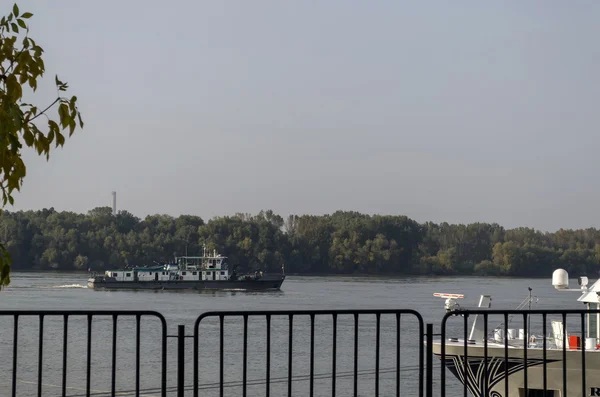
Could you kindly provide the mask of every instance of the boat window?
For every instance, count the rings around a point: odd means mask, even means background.
[[[524,389],[520,389],[520,396],[531,397],[555,397],[555,390],[547,390],[544,393],[544,389],[529,389],[527,390],[527,394],[525,396]]]
[[[165,275],[165,272],[162,272],[162,275]]]
[[[221,271],[221,275],[225,275],[225,272],[223,271]]]
[[[112,273],[112,277],[117,277],[117,273]]]
[[[186,275],[186,272],[184,271],[183,270],[182,275]]]
[[[150,272],[150,276],[151,275],[154,273]]]
[[[131,273],[126,273],[126,277],[131,277]]]
[[[191,273],[193,274],[191,275],[197,275],[197,272],[195,271]]]

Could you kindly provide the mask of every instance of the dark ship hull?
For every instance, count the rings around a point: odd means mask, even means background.
[[[183,289],[194,290],[233,290],[262,291],[279,290],[286,276],[274,276],[257,279],[217,280],[176,280],[154,281],[117,281],[102,276],[92,278],[88,280],[88,287],[95,289],[134,290],[179,290]]]

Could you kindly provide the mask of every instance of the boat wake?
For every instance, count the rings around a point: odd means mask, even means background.
[[[88,288],[87,285],[75,284],[68,284],[66,285],[61,285],[51,287],[53,288],[81,288],[86,289]]]

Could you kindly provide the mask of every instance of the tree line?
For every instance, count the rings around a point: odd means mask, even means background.
[[[36,211],[3,212],[0,218],[0,239],[11,255],[14,270],[38,269],[87,270],[99,271],[104,269],[172,261],[175,255],[200,255],[204,246],[229,257],[229,263],[245,271],[261,270],[279,273],[284,263],[286,272],[305,274],[404,274],[540,276],[549,277],[554,269],[562,267],[574,275],[596,275],[600,269],[600,230],[592,228],[579,230],[561,230],[551,233],[528,228],[506,229],[497,224],[475,223],[466,225],[428,222],[421,224],[404,216],[367,215],[356,212],[339,211],[329,215],[291,215],[285,219],[271,211],[213,218],[206,222],[200,217],[189,215],[174,217],[167,215],[150,215],[141,220],[127,211],[120,211],[114,216],[110,207],[97,207],[85,214],[47,209]]]

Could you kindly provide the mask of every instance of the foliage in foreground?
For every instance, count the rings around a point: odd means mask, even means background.
[[[549,277],[555,268],[563,267],[574,275],[595,275],[600,268],[600,229],[562,230],[552,233],[544,233],[528,228],[506,229],[496,224],[477,223],[466,225],[420,223],[403,216],[373,216],[352,212],[339,212],[323,216],[290,216],[286,220],[269,210],[256,215],[240,214],[229,217],[217,217],[205,223],[201,217],[187,215],[176,217],[165,215],[151,215],[141,220],[125,210],[113,216],[110,207],[100,207],[83,214],[53,210],[6,212],[0,217],[0,240],[5,244],[13,258],[16,269],[85,269],[99,270],[109,267],[142,265],[171,260],[175,254],[200,255],[204,244],[210,250],[215,249],[230,258],[230,263],[249,270],[257,269],[279,272],[283,263],[287,272],[327,274],[410,274],[528,276]]]
[[[0,188],[2,195],[2,207],[14,203],[13,192],[20,189],[26,173],[26,167],[22,159],[21,149],[25,146],[36,150],[38,155],[44,155],[48,160],[53,143],[55,147],[63,145],[65,141],[64,130],[68,129],[69,137],[78,125],[82,128],[83,124],[77,105],[77,98],[64,96],[68,86],[55,76],[55,81],[57,93],[54,101],[41,107],[23,101],[23,90],[28,86],[34,93],[38,86],[38,81],[44,76],[45,66],[42,55],[43,50],[29,34],[28,20],[34,15],[28,12],[21,12],[15,3],[11,12],[0,19]],[[11,259],[4,246],[0,246],[0,288],[10,282],[9,276]],[[58,115],[57,121],[53,120],[47,112],[56,107]]]

